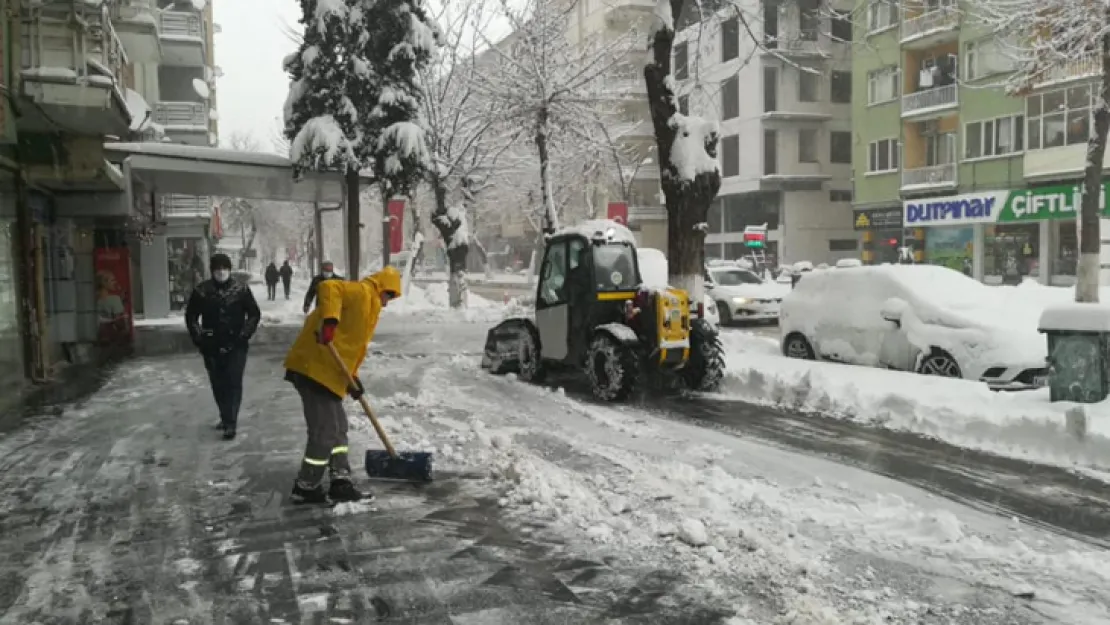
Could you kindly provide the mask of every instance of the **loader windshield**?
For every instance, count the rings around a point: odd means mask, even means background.
[[[623,243],[608,243],[593,246],[593,250],[596,288],[598,292],[627,290],[635,288],[639,281],[636,269],[636,263],[635,250],[631,245]]]

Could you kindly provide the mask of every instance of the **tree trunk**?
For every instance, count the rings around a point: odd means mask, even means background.
[[[467,300],[466,263],[469,246],[465,244],[452,247],[453,237],[461,225],[457,220],[453,220],[448,217],[447,202],[447,191],[443,180],[434,180],[432,184],[435,198],[436,207],[432,222],[439,232],[446,248],[448,260],[448,273],[449,305],[453,308],[460,308],[465,307]]]
[[[544,209],[544,232],[549,233],[559,229],[558,217],[555,209],[549,169],[550,165],[548,124],[549,114],[547,108],[541,108],[537,116],[537,125],[534,140],[537,147],[540,163],[541,197]]]
[[[1110,101],[1110,35],[1104,35],[1101,40],[1101,77],[1099,95],[1094,115],[1094,130],[1089,139],[1085,169],[1080,218],[1078,223],[1079,237],[1079,256],[1075,297],[1076,302],[1098,303],[1099,299],[1101,242],[1100,222],[1105,200],[1103,190],[1102,171],[1110,122],[1110,111],[1107,106]]]
[[[359,280],[360,262],[360,248],[361,232],[360,209],[360,182],[358,168],[348,167],[345,177],[347,212],[347,225],[348,279],[354,281]]]
[[[703,291],[705,225],[710,205],[720,186],[720,172],[700,172],[692,182],[679,179],[677,168],[670,162],[677,131],[669,122],[677,112],[675,96],[669,81],[674,33],[672,24],[659,24],[650,41],[652,60],[644,69],[644,73],[657,148],[658,161],[668,217],[668,276],[670,284],[687,291],[693,307],[702,301]],[[675,21],[679,20],[685,0],[658,0],[670,3],[670,13]],[[714,137],[713,145],[705,146],[711,156],[715,156],[716,144]]]

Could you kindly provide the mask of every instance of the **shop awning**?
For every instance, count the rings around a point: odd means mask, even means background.
[[[105,143],[105,160],[120,164],[125,174],[140,182],[146,191],[161,194],[180,194],[196,196],[214,196],[275,201],[337,203],[342,201],[342,175],[338,173],[324,173],[306,172],[299,181],[293,179],[291,162],[287,158],[274,154],[246,152],[199,146],[148,142],[138,143]],[[363,177],[362,186],[368,186],[370,179]]]

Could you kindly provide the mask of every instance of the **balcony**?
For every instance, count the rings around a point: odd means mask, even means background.
[[[772,36],[765,39],[764,44],[761,48],[761,56],[766,57],[774,57],[778,56],[790,58],[795,57],[830,57],[829,49],[830,41],[822,42],[817,32],[801,33],[800,31],[788,34],[781,34],[777,37]]]
[[[955,83],[926,89],[902,96],[902,117],[927,117],[931,114],[943,112],[958,106],[958,86]]]
[[[137,63],[159,64],[163,58],[159,35],[160,20],[151,0],[119,0],[110,6],[111,19],[131,61]]]
[[[628,211],[629,222],[633,223],[649,221],[665,221],[667,218],[667,213],[665,207],[661,205],[654,206],[629,206]]]
[[[201,67],[206,65],[206,48],[204,23],[199,14],[188,12],[166,10],[160,16],[160,35],[164,65],[171,66]]]
[[[944,6],[903,20],[901,30],[901,45],[911,48],[922,48],[929,47],[948,39],[954,39],[959,36],[956,30],[959,25],[959,9],[954,6]]]
[[[208,107],[205,103],[185,102],[160,102],[154,105],[152,112],[152,121],[161,127],[166,136],[173,142],[191,145],[205,146],[209,145],[208,137],[209,129],[209,118]]]
[[[211,216],[210,198],[176,194],[167,194],[159,197],[159,214],[162,219],[189,219],[208,220]]]
[[[953,163],[910,169],[903,169],[901,176],[901,191],[927,190],[954,187],[957,185],[957,177],[958,165]]]
[[[24,107],[18,123],[20,130],[36,132],[57,132],[60,119],[66,132],[74,134],[127,136],[131,120],[122,90],[133,83],[127,55],[106,11],[84,3],[54,1],[26,7],[22,16],[20,94],[36,104]]]
[[[1088,79],[1096,77],[1100,71],[1100,58],[1096,53],[1087,55],[1080,55],[1072,59],[1062,60],[1048,63],[1045,69],[1037,75],[1032,86],[1034,90],[1062,84],[1068,82]]]

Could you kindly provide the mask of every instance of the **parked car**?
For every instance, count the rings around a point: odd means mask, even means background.
[[[989,287],[954,270],[933,265],[884,265],[825,269],[809,272],[782,301],[780,320],[781,351],[788,357],[824,360],[981,381],[994,389],[1028,389],[1046,384],[1046,340],[1036,331],[1041,310],[1010,287]]]
[[[781,298],[790,291],[789,287],[776,281],[765,280],[753,271],[735,266],[709,266],[705,272],[706,292],[716,304],[721,323],[726,326],[736,322],[778,321]]]
[[[651,288],[666,288],[668,284],[668,262],[664,253],[660,250],[652,248],[637,248],[637,263],[639,267],[643,284]],[[703,295],[704,314],[707,321],[714,326],[720,326],[719,311],[706,289]]]

